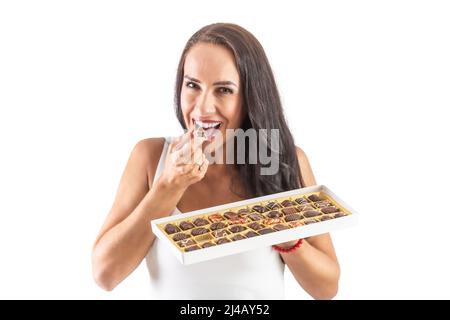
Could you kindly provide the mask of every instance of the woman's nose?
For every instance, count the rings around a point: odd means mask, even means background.
[[[206,93],[199,97],[199,99],[197,101],[196,107],[201,114],[206,113],[214,113],[215,111],[215,102],[213,97],[209,94]]]

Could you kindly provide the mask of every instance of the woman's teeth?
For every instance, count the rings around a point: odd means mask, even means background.
[[[197,120],[194,120],[194,123],[196,128],[200,128],[200,127],[206,130],[212,128],[216,128],[216,129],[220,126],[221,122],[205,122]]]

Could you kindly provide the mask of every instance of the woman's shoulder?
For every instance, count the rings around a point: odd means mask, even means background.
[[[300,170],[305,186],[309,186],[317,184],[316,183],[314,175],[308,158],[305,152],[302,148],[296,146],[296,152]]]
[[[153,138],[147,138],[139,140],[135,145],[132,151],[131,156],[138,163],[146,170],[149,177],[153,176],[156,170],[165,142],[165,138],[161,137],[157,137]]]

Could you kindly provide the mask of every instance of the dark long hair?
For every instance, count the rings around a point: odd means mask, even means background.
[[[241,127],[244,130],[251,128],[257,129],[278,129],[280,141],[279,154],[279,172],[274,175],[260,175],[262,165],[259,162],[251,165],[248,160],[249,154],[249,147],[247,142],[245,151],[246,164],[235,164],[240,179],[245,189],[245,197],[255,197],[295,189],[304,185],[300,170],[293,138],[285,120],[279,94],[272,70],[263,48],[257,39],[249,32],[238,25],[226,23],[215,23],[202,28],[189,39],[183,51],[177,70],[175,93],[175,106],[177,118],[184,129],[186,129],[182,112],[180,99],[183,82],[185,58],[189,50],[196,44],[200,42],[210,43],[223,46],[233,52],[242,85],[244,108],[247,114]],[[268,146],[272,145],[268,140]]]

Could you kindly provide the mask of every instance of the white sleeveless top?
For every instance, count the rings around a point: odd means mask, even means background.
[[[189,265],[182,265],[175,257],[166,245],[156,238],[146,257],[146,261],[150,278],[151,294],[153,299],[284,299],[284,271],[285,265],[278,253],[270,247],[263,248]],[[167,138],[157,167],[154,179],[155,182],[162,172],[169,142]],[[176,207],[171,215],[182,214]]]

